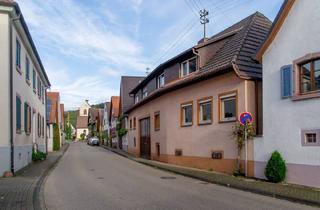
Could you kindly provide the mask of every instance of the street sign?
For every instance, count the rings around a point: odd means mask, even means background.
[[[241,125],[246,125],[247,123],[251,123],[253,120],[253,118],[250,112],[242,112],[239,117],[239,121]]]

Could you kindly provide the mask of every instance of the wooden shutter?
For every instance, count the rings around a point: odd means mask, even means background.
[[[287,98],[292,96],[293,92],[293,76],[292,65],[287,65],[282,67],[281,68],[281,97],[283,98]]]

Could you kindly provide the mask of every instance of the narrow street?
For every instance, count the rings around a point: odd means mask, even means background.
[[[188,209],[192,210],[199,209],[243,209],[247,210],[252,209],[313,209],[312,207],[242,191],[206,183],[193,179],[155,169],[132,161],[108,151],[100,147],[93,147],[89,146],[84,143],[73,143],[62,158],[58,165],[49,176],[44,186],[45,200],[48,209],[146,209]]]

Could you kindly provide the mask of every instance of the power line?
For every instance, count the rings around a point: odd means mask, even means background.
[[[193,9],[192,5],[189,4],[188,0],[184,0],[184,1],[188,7],[192,12],[193,13],[198,17],[198,16],[197,12]]]

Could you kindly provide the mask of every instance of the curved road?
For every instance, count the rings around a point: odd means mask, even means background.
[[[212,209],[241,209],[245,210],[256,209],[278,209],[293,210],[312,209],[311,207],[299,204],[242,191],[206,183],[193,179],[155,169],[135,162],[108,151],[100,147],[94,147],[88,146],[84,143],[73,143],[60,161],[58,165],[48,177],[44,187],[45,199],[46,205],[48,209],[78,209],[122,209],[126,210],[133,209],[181,209],[185,210]]]

